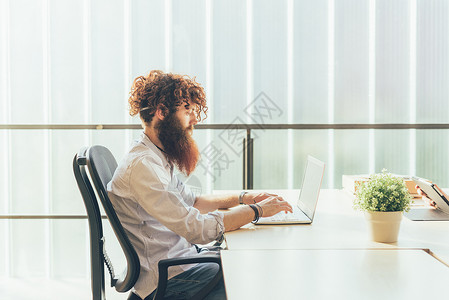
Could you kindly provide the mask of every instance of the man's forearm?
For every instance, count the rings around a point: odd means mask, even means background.
[[[226,195],[204,195],[197,197],[194,206],[196,208],[202,213],[205,213],[213,211],[217,209],[224,209],[233,207],[239,205],[238,195],[232,194]]]
[[[224,222],[225,232],[227,232],[232,231],[238,229],[242,226],[247,224],[254,220],[255,214],[253,210],[250,206],[245,205],[231,210],[225,213],[224,215],[223,224]]]

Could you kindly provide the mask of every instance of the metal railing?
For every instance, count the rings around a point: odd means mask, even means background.
[[[423,123],[417,124],[399,123],[371,124],[358,123],[354,124],[198,124],[194,127],[197,129],[210,129],[214,130],[221,129],[235,129],[256,130],[260,129],[265,130],[274,130],[278,129],[282,130],[289,129],[305,130],[322,129],[333,129],[337,130],[352,129],[449,129],[449,123]],[[132,129],[130,130],[142,129],[141,124],[56,124],[0,124],[0,130],[117,130]]]
[[[242,141],[243,151],[243,185],[243,189],[253,189],[253,154],[254,150],[253,145],[253,139],[251,135],[252,130],[356,130],[360,129],[393,130],[408,130],[412,129],[419,130],[426,130],[449,129],[449,123],[422,123],[418,124],[400,123],[391,123],[387,124],[197,124],[194,129],[203,130],[246,130],[246,134]],[[140,124],[44,124],[0,124],[0,130],[143,130]],[[86,219],[87,217],[83,215],[0,215],[0,219]]]

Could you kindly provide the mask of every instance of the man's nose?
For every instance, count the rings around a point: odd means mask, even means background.
[[[198,122],[196,114],[193,110],[190,113],[190,124],[192,125],[196,125]]]

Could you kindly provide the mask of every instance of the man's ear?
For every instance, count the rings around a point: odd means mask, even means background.
[[[155,115],[158,119],[162,120],[167,116],[168,112],[168,110],[166,106],[162,104],[159,104],[156,110]]]

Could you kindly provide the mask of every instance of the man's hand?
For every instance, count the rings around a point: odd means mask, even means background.
[[[258,193],[252,192],[254,193],[246,193],[243,197],[243,203],[248,205],[251,204],[259,203],[260,202],[271,197],[276,197],[281,200],[285,200],[282,197],[275,194],[271,194],[263,192]]]
[[[277,196],[271,196],[260,202],[257,204],[261,207],[262,211],[260,217],[269,217],[274,215],[282,211],[286,212],[292,212],[292,206],[286,201],[281,197]]]
[[[427,196],[427,194],[423,191],[421,189],[417,184],[415,187],[417,191],[418,194],[422,196],[423,201],[428,205],[435,207],[436,207],[436,203]],[[436,185],[435,186],[441,191]]]
[[[285,200],[279,195],[263,192],[261,193],[248,193],[244,195],[243,202],[245,204],[253,204],[257,203],[262,209],[262,215],[259,217],[269,217],[283,211],[292,213],[292,206]]]

